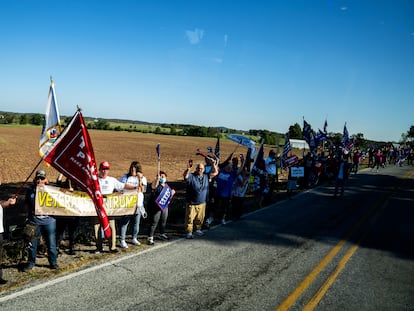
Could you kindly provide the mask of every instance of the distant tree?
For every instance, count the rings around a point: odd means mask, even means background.
[[[15,123],[16,117],[16,115],[15,114],[5,113],[1,116],[1,123],[10,124]]]
[[[412,125],[408,131],[407,136],[408,138],[413,139],[414,139],[414,125]]]
[[[221,132],[219,128],[215,127],[208,127],[207,132],[207,136],[210,137],[217,137],[217,135]]]
[[[170,134],[173,135],[177,135],[177,130],[176,126],[172,125],[171,124],[170,130]]]
[[[329,136],[332,137],[332,142],[333,140],[334,145],[339,146],[337,145],[341,145],[342,135],[342,133],[330,133]]]
[[[37,125],[42,125],[43,123],[43,116],[40,114],[33,114],[30,119],[30,124]]]
[[[367,143],[364,137],[363,133],[359,133],[355,135],[350,136],[352,137],[350,138],[353,139],[356,145],[356,147],[362,148],[366,148],[367,147]]]
[[[412,147],[414,146],[414,125],[411,125],[409,130],[407,132],[402,134],[402,143],[409,145]]]
[[[408,133],[402,133],[401,136],[400,143],[402,144],[406,144],[406,143],[408,139]]]
[[[162,132],[160,127],[158,125],[155,129],[154,133],[157,134],[161,134]]]
[[[288,132],[288,134],[289,138],[296,139],[302,139],[302,131],[301,127],[298,123],[294,123],[296,124],[290,126]]]
[[[28,124],[29,122],[29,116],[26,114],[21,114],[19,118],[19,123],[22,124]]]
[[[185,135],[189,136],[202,137],[207,137],[207,129],[206,127],[198,126],[192,126],[184,129]]]
[[[110,123],[108,121],[101,119],[97,121],[94,124],[94,128],[96,129],[105,130],[109,130],[110,128]]]
[[[63,121],[63,123],[64,125],[68,125],[72,119],[72,117],[65,117]]]

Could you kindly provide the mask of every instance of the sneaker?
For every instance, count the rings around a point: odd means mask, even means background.
[[[116,247],[115,249],[111,249],[110,252],[113,253],[119,253],[119,251]]]
[[[150,245],[154,245],[153,237],[148,237],[147,244]]]
[[[0,285],[3,285],[7,283],[8,281],[2,278],[0,278]]]
[[[213,217],[209,217],[208,219],[207,217],[206,223],[207,225],[211,225],[213,223],[214,219]]]
[[[125,240],[121,240],[120,243],[120,247],[124,249],[127,249],[128,247],[127,242],[126,244]]]
[[[186,235],[186,239],[193,239],[193,237],[192,233],[187,233]]]
[[[104,251],[101,249],[96,249],[94,253],[97,254],[99,254]]]
[[[133,238],[131,242],[133,245],[140,245],[141,243],[135,238]]]
[[[204,232],[200,230],[196,230],[195,233],[197,236],[203,236],[204,234]]]
[[[59,269],[58,268],[58,265],[56,264],[51,264],[50,267],[50,269],[55,270]]]
[[[226,224],[226,222],[224,218],[221,220],[221,224],[224,225]]]
[[[169,240],[169,237],[164,233],[159,235],[159,239],[164,240]]]

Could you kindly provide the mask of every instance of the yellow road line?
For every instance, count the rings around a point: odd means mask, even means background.
[[[341,240],[323,259],[300,284],[292,293],[289,297],[285,299],[281,305],[276,309],[277,311],[288,310],[292,305],[298,298],[310,285],[319,274],[325,267],[335,256],[342,248],[346,241],[347,240]]]
[[[323,297],[334,282],[339,274],[343,270],[350,259],[359,247],[359,243],[350,248],[348,251],[340,261],[334,272],[331,274],[323,285],[318,291],[317,293],[309,302],[303,309],[305,311],[309,311],[314,310],[314,309]]]
[[[371,208],[352,229],[347,236],[338,243],[319,263],[296,288],[282,303],[275,311],[283,311],[288,310],[323,270],[332,260],[345,244],[371,215],[377,207],[378,203],[382,201],[382,198],[378,198]],[[358,248],[359,244],[352,247],[344,256],[341,260],[334,275],[328,279],[321,289],[323,293],[313,297],[310,303],[317,303],[312,308],[314,308],[332,284],[337,276]],[[409,178],[414,175],[414,170],[410,170],[403,178]],[[327,286],[325,291],[324,286]],[[311,305],[308,307],[311,308]]]

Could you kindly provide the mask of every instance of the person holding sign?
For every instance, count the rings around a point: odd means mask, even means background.
[[[168,240],[168,237],[165,232],[168,215],[168,207],[175,193],[175,190],[170,188],[166,183],[167,179],[167,175],[164,171],[160,171],[155,180],[151,183],[151,194],[148,203],[148,213],[150,217],[150,224],[147,243],[150,245],[154,245],[154,236],[155,232],[160,220],[161,220],[159,239],[164,240]]]

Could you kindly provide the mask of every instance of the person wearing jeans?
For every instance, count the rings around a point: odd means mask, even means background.
[[[11,196],[8,200],[4,201],[0,201],[0,285],[3,285],[7,283],[7,280],[3,279],[2,261],[3,243],[3,234],[4,230],[3,219],[3,208],[7,208],[15,204],[16,202],[16,198]]]
[[[168,205],[162,211],[157,204],[156,200],[163,190],[166,185],[167,175],[164,171],[160,171],[157,175],[155,179],[151,184],[151,195],[149,199],[148,206],[148,210],[150,217],[150,223],[147,241],[148,245],[154,245],[154,236],[155,232],[160,220],[161,220],[160,227],[160,231],[159,238],[162,240],[167,240],[169,239],[165,232],[168,215]],[[171,197],[175,195],[175,190],[171,188]]]
[[[37,225],[34,240],[31,241],[29,247],[29,255],[28,262],[24,268],[23,266],[23,271],[27,271],[31,269],[35,266],[37,253],[38,241],[41,234],[46,242],[49,265],[51,269],[58,269],[57,259],[56,236],[56,221],[53,217],[45,215],[35,215],[35,206],[36,190],[38,186],[41,187],[47,184],[48,182],[45,171],[41,170],[37,171],[32,185],[27,191],[25,200],[28,207],[28,219],[31,224]]]
[[[132,233],[132,238],[131,243],[134,245],[140,245],[138,238],[141,217],[145,218],[147,217],[144,205],[144,194],[147,188],[147,180],[143,173],[141,165],[138,161],[132,161],[128,173],[121,176],[120,181],[121,182],[128,185],[131,185],[137,189],[138,193],[136,212],[132,215],[126,215],[121,217],[119,221],[120,229],[120,244],[121,248],[128,248],[126,241],[126,236],[129,223],[131,220],[133,224]]]

